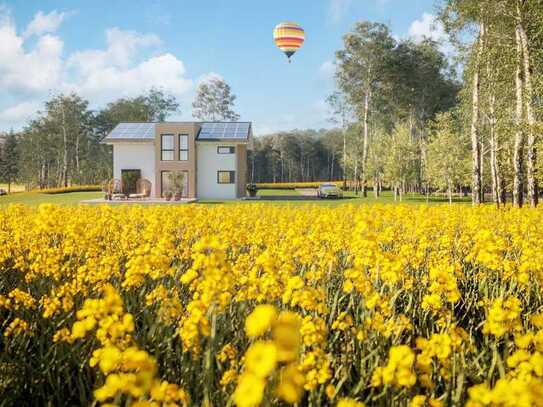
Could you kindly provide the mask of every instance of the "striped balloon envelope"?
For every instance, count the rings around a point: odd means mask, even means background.
[[[291,56],[303,45],[305,38],[305,32],[298,24],[291,22],[283,22],[276,26],[273,33],[276,46],[288,56],[289,64]]]

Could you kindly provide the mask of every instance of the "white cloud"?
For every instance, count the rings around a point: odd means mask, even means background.
[[[81,51],[75,52],[68,60],[68,66],[77,68],[84,74],[109,66],[125,67],[129,65],[138,52],[151,47],[158,47],[161,43],[160,38],[153,34],[142,34],[132,31],[124,31],[116,27],[106,30],[106,41],[107,47],[102,50],[98,49]]]
[[[334,77],[336,70],[336,64],[331,60],[327,60],[320,66],[319,71],[320,76],[325,79],[330,79]]]
[[[156,35],[122,30],[116,27],[105,30],[105,48],[79,50],[68,55],[63,54],[64,44],[60,37],[53,34],[59,27],[67,13],[52,12],[48,14],[38,12],[23,34],[18,34],[14,22],[8,8],[0,6],[0,87],[4,92],[0,104],[0,127],[21,127],[38,109],[51,92],[75,92],[90,100],[94,108],[120,97],[130,97],[138,95],[154,87],[164,89],[178,97],[186,95],[193,86],[193,81],[188,77],[184,63],[174,55],[161,50],[161,39]]]
[[[61,72],[61,57],[64,43],[56,36],[48,34],[39,37],[33,49],[29,51],[25,51],[23,38],[17,35],[15,26],[9,15],[5,14],[0,17],[0,87],[9,92],[18,92],[31,94],[45,91],[58,82]]]
[[[21,122],[25,122],[33,117],[36,113],[39,108],[39,104],[35,102],[22,102],[6,109],[0,112],[0,123],[1,123],[14,126]]]
[[[330,0],[329,7],[329,16],[333,22],[339,22],[346,13],[352,4],[352,0]]]
[[[23,32],[23,37],[29,37],[33,35],[42,35],[48,33],[52,33],[56,32],[59,27],[68,14],[64,12],[58,12],[55,10],[48,14],[44,14],[41,10],[36,14],[33,19],[28,25],[24,33]]]
[[[95,103],[104,103],[119,97],[127,97],[136,96],[153,87],[162,88],[177,96],[184,94],[192,87],[192,81],[184,77],[186,72],[183,62],[170,53],[166,53],[146,60],[133,67],[124,69],[114,66],[104,66],[85,73],[77,85],[68,84],[65,90],[72,90],[90,99]]]
[[[447,38],[442,24],[438,21],[434,15],[428,13],[424,13],[420,19],[413,21],[409,28],[408,32],[409,36],[413,37],[415,40],[419,41],[425,38],[430,38],[436,41],[442,41]]]
[[[419,42],[426,38],[432,39],[433,40],[440,44],[440,49],[446,56],[451,57],[454,52],[454,48],[449,40],[442,23],[433,15],[425,12],[420,19],[413,21],[408,30],[408,35],[415,41]]]

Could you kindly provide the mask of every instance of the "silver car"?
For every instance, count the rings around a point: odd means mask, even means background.
[[[319,186],[319,187],[317,191],[317,196],[320,198],[342,198],[343,196],[343,191],[336,184],[332,183],[324,183]]]

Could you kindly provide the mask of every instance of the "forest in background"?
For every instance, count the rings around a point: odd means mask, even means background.
[[[328,99],[334,129],[293,130],[254,138],[247,158],[251,182],[284,182],[346,179],[366,196],[368,188],[388,187],[400,196],[407,191],[428,192],[471,192],[474,204],[490,199],[500,205],[508,200],[519,206],[526,201],[537,206],[542,161],[536,153],[541,142],[543,106],[543,0],[441,0],[439,4],[439,19],[457,52],[455,58],[444,55],[440,44],[428,38],[421,41],[394,38],[387,25],[360,20],[343,39],[343,46],[336,54],[336,90]],[[117,123],[123,121],[162,121],[178,111],[179,104],[166,90],[152,89],[142,96],[115,100],[99,111],[89,110],[89,102],[74,94],[56,96],[47,101],[42,112],[20,131],[4,134],[0,144],[0,182],[21,183],[33,188],[99,183],[112,176],[111,147],[99,143]],[[199,86],[193,105],[193,116],[200,120],[236,120],[235,96],[225,81],[213,78]]]
[[[344,47],[337,52],[337,78],[338,92],[330,99],[345,133],[354,130],[358,135],[355,142],[345,148],[345,171],[365,191],[368,186],[384,183],[400,194],[408,190],[423,192],[438,189],[449,193],[469,189],[474,205],[489,199],[500,205],[508,201],[520,207],[527,201],[534,207],[538,202],[542,160],[536,153],[541,143],[543,104],[543,0],[443,0],[438,3],[439,20],[457,54],[455,61],[450,61],[430,39],[414,44],[409,41],[395,41],[386,25],[360,21],[344,38]],[[459,74],[450,68],[450,62],[458,66]],[[458,77],[458,93],[453,89]]]

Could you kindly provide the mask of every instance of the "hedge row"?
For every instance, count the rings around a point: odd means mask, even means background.
[[[102,186],[98,185],[72,185],[74,186],[54,188],[44,189],[39,191],[40,193],[51,194],[58,194],[72,192],[85,192],[98,191],[102,191]]]

